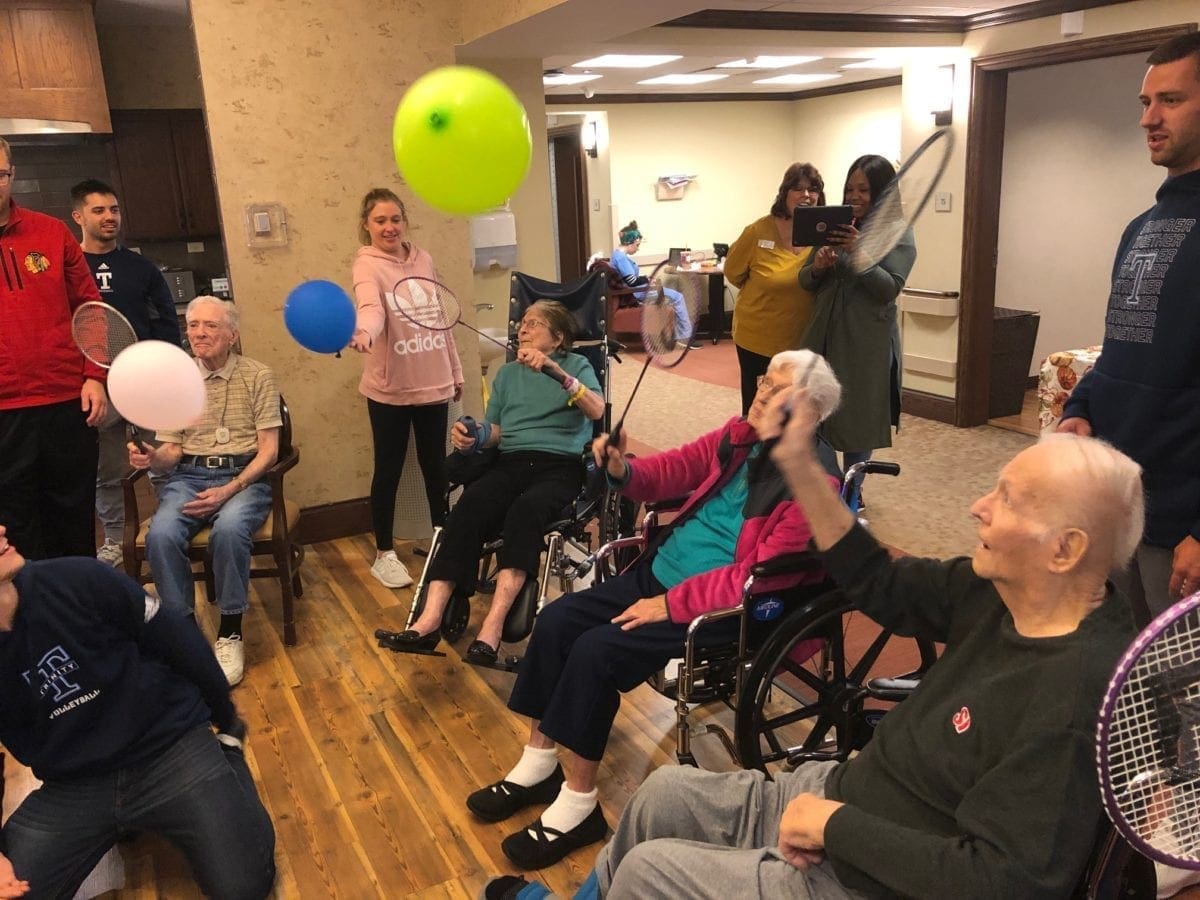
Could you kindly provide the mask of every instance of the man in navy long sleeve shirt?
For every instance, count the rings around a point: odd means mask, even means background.
[[[134,581],[91,558],[66,558],[36,562],[24,560],[0,524],[0,743],[45,783],[18,807],[0,832],[0,896],[19,896],[23,884],[32,896],[70,896],[103,854],[124,834],[144,830],[163,833],[187,855],[202,890],[211,897],[265,897],[274,881],[274,831],[246,766],[241,746],[245,731],[230,697],[227,681],[196,626],[143,591]]]

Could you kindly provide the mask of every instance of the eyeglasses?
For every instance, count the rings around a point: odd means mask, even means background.
[[[766,375],[758,375],[756,378],[756,391],[763,391],[765,387],[768,398],[772,397],[791,386],[791,382],[778,383],[770,380]]]
[[[11,180],[14,172],[11,168],[7,170],[0,170],[0,186],[7,185]]]
[[[534,328],[537,327],[545,327],[548,331],[550,327],[548,323],[538,319],[530,319],[526,318],[521,320],[520,327]]]

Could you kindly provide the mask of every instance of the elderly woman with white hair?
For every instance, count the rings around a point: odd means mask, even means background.
[[[622,446],[606,448],[604,435],[595,441],[597,461],[613,484],[635,501],[651,501],[691,494],[676,519],[655,537],[637,564],[624,574],[554,601],[541,612],[508,703],[511,710],[532,719],[529,742],[516,766],[500,781],[472,793],[466,806],[481,819],[500,822],[533,803],[552,803],[538,820],[505,839],[501,849],[522,868],[540,868],[558,861],[574,849],[603,839],[607,827],[597,802],[596,775],[623,692],[629,691],[682,652],[688,624],[698,614],[735,604],[752,566],[769,558],[806,549],[812,533],[765,448],[768,403],[777,393],[802,385],[818,419],[826,417],[838,406],[841,388],[826,361],[809,351],[786,351],[773,356],[748,413],[676,449],[646,457],[626,459]],[[770,592],[822,578],[820,573],[810,572],[757,580],[756,585]],[[710,640],[736,640],[737,621],[729,620],[706,629]],[[829,477],[831,495],[836,491],[836,479]]]

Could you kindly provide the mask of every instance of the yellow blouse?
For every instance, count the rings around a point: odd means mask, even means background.
[[[724,265],[725,278],[740,289],[733,311],[733,337],[735,344],[754,353],[768,357],[787,349],[796,349],[812,317],[813,296],[798,285],[799,271],[813,251],[810,247],[796,255],[789,246],[781,246],[773,216],[767,215],[747,226],[730,249]]]

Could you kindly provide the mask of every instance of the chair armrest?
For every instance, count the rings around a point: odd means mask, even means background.
[[[137,500],[136,484],[139,479],[149,476],[148,470],[131,468],[121,480],[122,489],[124,522],[122,536],[122,549],[126,572],[130,574],[136,558],[136,540],[141,527],[141,518]]]

